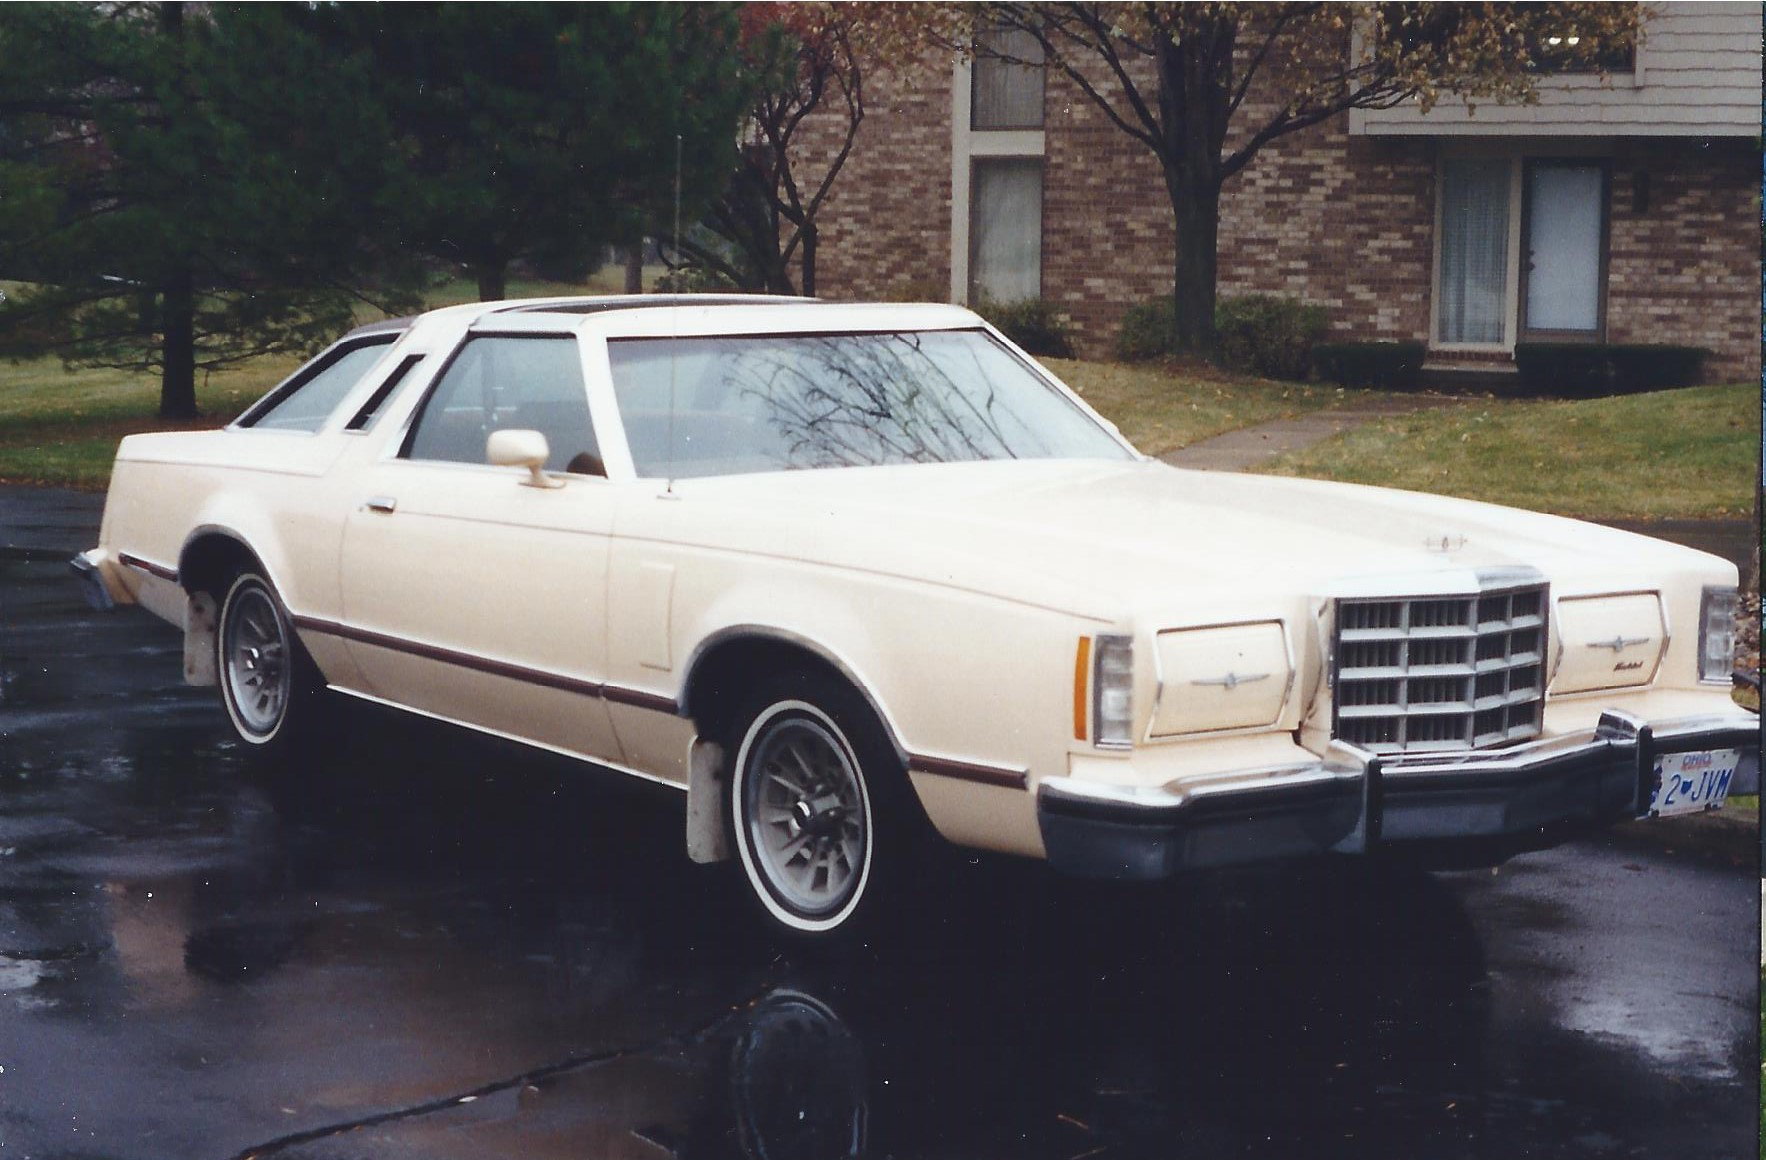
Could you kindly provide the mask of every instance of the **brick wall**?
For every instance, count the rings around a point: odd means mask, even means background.
[[[1220,293],[1281,293],[1326,305],[1335,337],[1427,340],[1431,294],[1437,144],[1430,139],[1350,137],[1344,117],[1272,143],[1225,186],[1220,241]],[[1749,380],[1760,373],[1759,153],[1752,142],[1639,141],[1618,144],[1614,161],[1607,321],[1611,341],[1683,342],[1713,348],[1712,378]],[[1108,357],[1124,310],[1172,287],[1173,244],[1169,205],[1156,161],[1061,76],[1050,74],[1046,99],[1043,294],[1071,320],[1082,356]],[[947,291],[950,265],[950,63],[942,58],[924,70],[889,81],[823,216],[821,292],[831,298],[901,297],[909,288]],[[1649,171],[1648,210],[1638,213],[1633,201],[1634,173]]]
[[[877,74],[867,78],[866,111],[851,152],[817,218],[819,245],[817,266],[818,296],[835,299],[949,300],[951,207],[950,156],[952,65],[948,59],[934,57],[921,68],[896,76]],[[845,128],[844,111],[810,118],[803,125],[804,152],[825,157]],[[826,167],[811,169],[818,179]]]
[[[1229,182],[1223,196],[1220,293],[1267,293],[1298,297],[1328,307],[1331,330],[1341,338],[1426,340],[1429,322],[1429,288],[1432,275],[1435,185],[1433,148],[1420,142],[1380,142],[1348,137],[1344,118],[1339,118],[1264,148],[1247,168]]]
[[[1057,305],[1075,326],[1075,349],[1084,357],[1108,357],[1124,310],[1135,302],[1172,291],[1174,248],[1170,205],[1157,162],[1148,150],[1129,138],[1065,77],[1051,72],[1045,89],[1044,297]],[[1114,90],[1100,78],[1099,86]]]
[[[1607,310],[1608,337],[1614,342],[1664,342],[1706,346],[1718,355],[1707,367],[1707,377],[1729,381],[1757,381],[1760,374],[1760,155],[1753,142],[1723,140],[1711,142],[1671,141],[1631,143],[1613,160]],[[1646,173],[1646,205],[1637,204],[1637,175]]]
[[[1269,145],[1224,187],[1219,245],[1220,294],[1269,293],[1300,297],[1329,307],[1333,332],[1359,338],[1426,338],[1432,258],[1434,168],[1432,147],[1425,143],[1351,140],[1341,118]],[[1065,78],[1050,76],[1045,185],[1044,292],[1074,321],[1083,354],[1100,357],[1110,351],[1122,313],[1131,303],[1171,292],[1174,256],[1170,205],[1157,163],[1148,150],[1128,138]]]

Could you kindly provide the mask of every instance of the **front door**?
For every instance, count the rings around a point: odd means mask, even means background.
[[[343,625],[370,691],[390,702],[575,753],[618,760],[619,753],[599,686],[606,672],[606,591],[613,490],[602,474],[586,399],[579,346],[574,336],[469,335],[419,408],[402,446],[365,473],[341,550]],[[496,429],[535,429],[546,435],[559,488],[530,487],[527,469],[489,466],[484,441]]]
[[[1523,340],[1599,340],[1604,329],[1605,238],[1606,234],[1606,170],[1596,162],[1530,161],[1526,169],[1525,239]]]

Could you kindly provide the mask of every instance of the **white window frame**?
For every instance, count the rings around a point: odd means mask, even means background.
[[[1440,324],[1444,191],[1446,165],[1451,160],[1490,159],[1491,149],[1441,150],[1436,161],[1434,200],[1433,248],[1429,292],[1430,311],[1427,350],[1448,353],[1512,353],[1518,332],[1518,307],[1522,237],[1519,219],[1523,193],[1522,158],[1515,155],[1502,156],[1509,164],[1509,194],[1503,337],[1498,342],[1444,342],[1439,340]]]
[[[1045,193],[1044,210],[1046,223],[1046,130],[972,130],[972,62],[960,58],[953,67],[952,97],[950,302],[969,305],[972,181],[974,159],[1042,159],[1045,163]]]
[[[1442,140],[1437,151],[1434,190],[1432,257],[1429,289],[1429,319],[1427,349],[1429,353],[1512,353],[1519,336],[1520,295],[1524,241],[1525,163],[1531,157],[1554,159],[1586,158],[1611,159],[1614,151],[1610,143],[1590,140],[1529,138],[1498,141]],[[1490,343],[1442,342],[1438,340],[1443,227],[1443,197],[1446,162],[1465,159],[1501,159],[1509,164],[1508,256],[1505,289],[1505,310],[1502,341]],[[1603,280],[1600,290],[1604,302],[1610,286]],[[1603,226],[1608,232],[1605,244],[1610,244],[1610,215]]]

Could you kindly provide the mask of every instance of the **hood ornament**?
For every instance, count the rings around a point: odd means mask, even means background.
[[[1468,539],[1463,535],[1443,535],[1438,538],[1430,538],[1424,542],[1429,551],[1444,553],[1449,553],[1465,548]]]
[[[1207,686],[1220,686],[1230,691],[1242,684],[1252,683],[1268,679],[1269,673],[1242,675],[1230,671],[1222,677],[1192,680],[1192,685]]]
[[[1587,647],[1591,648],[1610,649],[1617,654],[1634,645],[1647,644],[1651,638],[1627,638],[1620,635],[1609,641],[1588,642]]]

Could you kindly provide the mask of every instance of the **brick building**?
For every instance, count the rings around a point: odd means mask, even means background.
[[[1426,115],[1413,105],[1353,112],[1269,145],[1224,188],[1220,242],[1220,293],[1276,292],[1324,304],[1336,337],[1426,340],[1432,366],[1508,366],[1516,342],[1530,339],[1689,343],[1713,350],[1710,378],[1749,379],[1760,375],[1761,7],[1686,3],[1647,7],[1644,35],[1627,70],[1542,78],[1538,104],[1466,106],[1446,99]],[[1067,315],[1085,355],[1107,355],[1123,312],[1133,303],[1171,291],[1173,255],[1171,212],[1157,163],[1059,75],[983,60],[974,65],[940,59],[915,72],[878,79],[855,150],[820,218],[819,290],[829,297],[1045,298]]]

